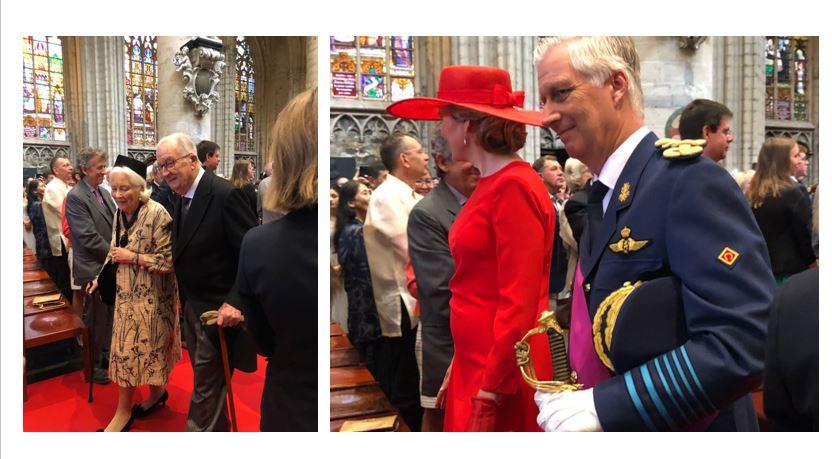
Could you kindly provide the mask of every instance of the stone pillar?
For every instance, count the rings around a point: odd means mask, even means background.
[[[762,51],[765,45],[765,37],[758,37],[731,36],[733,37],[714,37],[714,90],[713,99],[726,105],[734,114],[731,125],[734,132],[734,139],[723,165],[729,170],[747,170],[756,160],[765,137],[765,117],[764,106],[765,89],[764,56]]]
[[[226,64],[219,86],[219,99],[209,113],[211,119],[213,138],[208,138],[220,145],[220,162],[217,169],[217,173],[225,177],[230,177],[234,162],[234,134],[235,100],[236,60],[236,36],[221,37],[225,47],[223,51]]]
[[[158,117],[157,125],[159,139],[177,132],[188,134],[196,145],[200,140],[213,139],[213,134],[211,122],[212,115],[210,111],[202,117],[197,116],[192,104],[183,97],[184,79],[173,63],[174,55],[192,37],[178,36],[180,37],[161,36],[157,38],[158,79]],[[215,110],[216,106],[210,109]],[[229,64],[233,65],[233,61]]]
[[[125,91],[124,84],[123,51],[123,38],[119,36],[81,36],[79,37],[68,37],[65,64],[65,80],[69,89],[68,118],[70,125],[70,138],[73,154],[83,147],[88,146],[102,149],[108,153],[110,165],[116,156],[127,152]]]
[[[306,82],[305,89],[309,89],[318,85],[318,36],[309,36],[305,37],[306,53]],[[321,99],[320,88],[319,90],[319,100]]]

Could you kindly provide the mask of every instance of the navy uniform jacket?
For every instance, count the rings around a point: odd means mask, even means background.
[[[688,429],[731,430],[758,430],[755,411],[749,392],[758,387],[762,379],[768,312],[773,295],[774,285],[766,245],[749,206],[737,185],[725,170],[706,158],[664,159],[661,149],[655,147],[656,136],[650,132],[637,147],[627,162],[614,188],[596,240],[590,241],[590,231],[585,231],[581,243],[581,265],[590,318],[594,317],[600,303],[627,281],[645,280],[660,275],[676,275],[682,284],[682,304],[687,340],[680,346],[598,384],[594,390],[594,401],[603,431],[683,430]],[[613,252],[608,245],[621,240],[621,229],[627,226],[632,239],[650,241],[645,247],[627,254]],[[738,254],[730,265],[718,259],[726,248]],[[652,323],[644,323],[642,330],[632,331],[649,340]]]

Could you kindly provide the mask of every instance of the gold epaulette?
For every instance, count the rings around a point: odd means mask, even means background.
[[[617,318],[623,303],[633,290],[641,284],[641,280],[633,284],[630,282],[625,282],[621,288],[613,292],[604,299],[595,314],[592,326],[593,342],[596,353],[603,364],[612,371],[616,371],[607,351],[611,348],[612,336]]]
[[[691,139],[680,140],[668,138],[661,138],[654,143],[656,147],[664,149],[663,157],[669,159],[686,159],[693,158],[701,154],[704,150],[703,146],[706,144],[706,140],[702,139],[690,140]]]

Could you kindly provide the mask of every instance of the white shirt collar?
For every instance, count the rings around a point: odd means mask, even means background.
[[[609,189],[603,200],[603,208],[605,212],[614,188],[627,162],[637,146],[651,131],[646,127],[642,126],[630,135],[610,156],[604,164],[599,174],[593,180],[599,180]]]
[[[456,199],[460,205],[464,205],[467,201],[468,198],[461,193],[448,183],[446,181],[445,183],[451,193]]]
[[[200,166],[198,174],[188,191],[183,197],[191,199],[193,199],[195,192],[196,189],[200,180],[206,171],[201,167]]]

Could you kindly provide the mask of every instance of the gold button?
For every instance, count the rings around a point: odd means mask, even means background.
[[[591,287],[590,283],[586,283],[584,286],[584,291],[588,293],[589,292]]]

